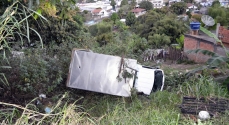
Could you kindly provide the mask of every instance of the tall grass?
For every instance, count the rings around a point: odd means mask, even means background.
[[[0,110],[0,121],[2,121],[2,124],[58,124],[62,125],[69,124],[87,124],[110,125],[116,124],[127,125],[191,125],[198,124],[195,121],[183,115],[180,111],[179,106],[182,102],[183,96],[207,97],[217,97],[221,98],[228,97],[226,90],[216,83],[209,77],[201,76],[201,77],[192,81],[186,81],[185,83],[178,85],[178,87],[168,91],[166,90],[154,93],[149,96],[139,95],[133,94],[133,96],[127,98],[95,93],[93,92],[87,92],[82,94],[81,106],[76,102],[78,101],[72,102],[67,100],[76,100],[75,97],[71,98],[67,96],[60,97],[59,101],[52,106],[52,112],[49,114],[45,114],[37,110],[37,106],[32,102],[28,104],[24,107],[17,105],[0,102],[5,108]],[[229,113],[227,112],[224,114],[219,114],[219,116],[204,122],[202,121],[200,125],[214,125],[216,124],[225,125],[229,122],[228,119]],[[76,93],[70,93],[75,95]]]
[[[38,111],[36,105],[34,105],[36,99],[33,100],[28,104],[24,107],[19,105],[1,102],[0,103],[3,106],[7,108],[1,109],[0,110],[0,124],[3,125],[7,124],[22,125],[22,124],[41,125],[47,124],[54,125],[69,125],[84,124],[86,125],[91,124],[95,124],[94,120],[90,118],[89,118],[87,113],[82,110],[84,110],[82,107],[75,104],[78,101],[71,103],[68,101],[68,97],[66,93],[52,106],[52,110],[50,114],[46,114]]]
[[[219,85],[220,84],[216,82],[209,76],[201,76],[198,78],[193,78],[188,81],[187,81],[178,87],[177,93],[181,94],[182,95],[197,97],[197,98],[204,97],[228,97],[228,93],[227,89]]]
[[[0,16],[0,50],[9,49],[10,49],[9,44],[11,44],[12,41],[15,42],[17,41],[13,41],[17,35],[21,40],[21,45],[25,44],[24,38],[26,38],[28,42],[29,45],[30,43],[30,32],[32,31],[36,33],[39,38],[41,46],[42,49],[43,47],[43,42],[39,33],[35,30],[29,26],[29,24],[28,19],[32,17],[35,14],[39,15],[42,19],[47,20],[44,17],[35,11],[32,10],[26,7],[22,4],[20,2],[16,2],[11,5],[12,6],[7,7],[7,8],[3,14],[3,15]]]
[[[7,8],[4,13],[0,16],[0,59],[3,60],[3,59],[7,60],[6,52],[7,50],[11,50],[10,44],[16,43],[15,38],[18,37],[21,39],[21,43],[22,47],[24,44],[30,44],[30,33],[31,31],[36,33],[40,40],[40,47],[43,48],[43,42],[40,35],[39,34],[36,30],[32,29],[29,25],[28,19],[32,17],[35,14],[39,15],[42,19],[46,20],[43,16],[36,12],[26,7],[22,4],[19,2],[14,2],[11,6],[7,7]],[[4,74],[0,72],[0,83],[3,83],[4,86],[9,86],[9,84]],[[1,65],[0,63],[0,71],[4,68],[10,68],[9,66]],[[26,38],[28,42],[29,43],[25,43],[24,38]]]
[[[226,89],[222,87],[217,83],[210,78],[205,76],[201,76],[200,78],[192,78],[193,81],[189,80],[177,86],[177,88],[170,89],[169,91],[165,90],[160,92],[153,93],[149,96],[135,95],[129,98],[118,97],[114,96],[98,94],[90,95],[92,93],[85,95],[85,100],[83,104],[85,106],[85,110],[92,116],[97,118],[97,124],[106,125],[120,124],[123,125],[184,125],[191,125],[198,124],[194,120],[184,115],[180,112],[179,106],[181,105],[183,96],[205,97],[206,98],[211,97],[215,97],[224,98],[228,96]],[[227,124],[228,120],[224,121],[228,116],[227,112],[224,114],[220,114],[219,117],[213,118],[207,121],[199,123],[204,125]]]

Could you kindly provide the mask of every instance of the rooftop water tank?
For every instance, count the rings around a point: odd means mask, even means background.
[[[199,30],[200,28],[200,24],[202,23],[196,22],[191,22],[190,24],[190,28],[193,30]]]

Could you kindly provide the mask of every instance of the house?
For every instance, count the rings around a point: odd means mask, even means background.
[[[101,8],[97,8],[91,11],[91,12],[93,16],[100,16],[104,15],[104,10]]]
[[[194,3],[199,3],[207,0],[193,0],[196,2]]]
[[[191,3],[187,3],[187,8],[189,9],[193,9],[193,10],[197,9],[197,5],[196,7],[195,5]]]
[[[170,6],[175,3],[177,2],[181,2],[181,0],[169,0],[168,3],[169,1],[169,6]]]
[[[164,5],[163,0],[151,0],[150,2],[152,3],[154,8],[162,8]]]
[[[187,3],[187,7],[186,12],[188,11],[192,11],[197,9],[197,6],[196,6],[191,3]]]
[[[229,48],[229,28],[227,28],[227,29],[222,26],[219,26],[218,38],[221,40],[225,47]]]
[[[136,9],[132,9],[131,12],[135,14],[136,17],[140,16],[146,13],[146,10],[141,8],[134,8]]]
[[[228,8],[229,6],[229,1],[223,0],[219,0],[221,6],[226,7]]]
[[[215,39],[203,33],[193,32],[193,30],[191,30],[191,34],[185,34],[184,45],[184,51],[185,53],[190,50],[194,50],[198,49],[209,50],[209,51],[217,53],[217,54],[222,56],[226,56],[226,54],[224,48],[218,43],[217,43]],[[224,27],[219,26],[219,23],[217,26],[217,29],[215,33],[222,42],[226,49],[229,50],[229,30],[224,28]],[[205,63],[210,57],[206,55],[204,55],[200,53],[191,53],[186,56],[191,60],[192,60],[197,63]]]

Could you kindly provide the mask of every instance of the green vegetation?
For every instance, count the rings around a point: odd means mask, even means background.
[[[189,96],[209,98],[211,97],[222,98],[228,98],[228,92],[225,87],[215,82],[211,75],[207,70],[199,76],[186,76],[187,71],[162,67],[165,74],[165,85],[163,91],[152,93],[150,96],[138,95],[133,91],[132,96],[127,98],[67,88],[65,84],[68,74],[68,70],[71,57],[71,50],[74,48],[80,48],[89,49],[95,52],[132,58],[142,62],[142,55],[145,50],[155,48],[163,48],[175,43],[182,47],[184,35],[187,30],[183,24],[186,23],[176,19],[176,15],[170,12],[166,9],[156,9],[150,10],[145,14],[136,19],[135,15],[128,12],[132,9],[133,5],[127,5],[124,0],[123,4],[118,13],[94,25],[87,27],[83,25],[83,21],[88,12],[85,11],[81,13],[78,9],[71,6],[73,1],[52,1],[40,0],[38,4],[30,4],[31,10],[26,7],[28,3],[21,3],[17,2],[13,4],[4,0],[0,5],[0,84],[0,124],[14,124],[18,125],[25,124],[58,124],[62,125],[69,124],[99,124],[103,125],[112,124],[128,124],[126,125],[139,124],[147,125],[149,124],[162,125],[166,124],[171,125],[192,125],[196,122],[180,112],[179,106],[182,102],[182,96]],[[225,113],[202,123],[205,124],[228,124],[228,120],[229,112]],[[223,58],[219,58],[214,55],[215,59],[210,63],[222,61],[215,66],[225,63],[228,65],[228,56]],[[126,24],[117,20],[117,15],[121,18],[126,17]],[[47,100],[37,97],[42,93],[47,94]],[[46,114],[44,108],[47,106],[51,108],[51,112]],[[11,52],[13,51],[24,52],[23,54],[16,54]],[[6,9],[5,5],[11,5]],[[42,105],[37,102],[41,101]],[[198,52],[204,52],[199,50]]]
[[[121,3],[121,5],[119,6],[123,7],[124,5],[128,5],[128,0],[122,0]]]
[[[218,5],[216,1],[215,5],[214,3],[213,6],[208,9],[208,15],[209,15],[215,19],[217,23],[221,23],[219,24],[223,26],[227,26],[229,25],[228,21],[229,23],[229,13],[228,8],[222,7],[221,7],[219,3]]]
[[[113,19],[114,23],[115,24],[116,24],[116,20],[120,18],[119,17],[117,13],[112,13],[111,18],[112,21]]]
[[[139,3],[139,7],[145,9],[147,11],[153,9],[153,4],[149,1],[141,1],[143,2]]]
[[[126,24],[127,26],[131,26],[135,24],[136,20],[135,14],[134,14],[131,12],[129,12],[126,17]]]
[[[135,33],[141,35],[139,36],[144,37],[149,41],[155,38],[155,41],[151,42],[151,48],[155,48],[157,47],[159,48],[168,45],[173,44],[171,43],[176,43],[176,38],[177,38],[182,34],[184,34],[187,30],[185,26],[184,27],[184,22],[177,20],[176,21],[176,16],[173,14],[165,14],[165,12],[161,10],[162,11],[158,11],[156,8],[156,10],[152,10],[150,11],[146,14],[139,17],[136,22],[133,29]],[[156,44],[153,43],[157,43],[156,41],[160,42],[155,46],[154,45]]]
[[[180,15],[184,13],[187,7],[185,2],[177,2],[173,4],[172,4],[170,8],[172,11],[178,15]]]
[[[124,5],[122,6],[121,6],[118,12],[119,17],[121,18],[125,18],[128,13],[132,8],[130,5]]]
[[[110,6],[111,5],[113,9],[114,11],[115,9],[116,2],[113,0],[111,0]]]

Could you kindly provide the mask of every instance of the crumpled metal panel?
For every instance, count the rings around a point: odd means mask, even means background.
[[[80,89],[109,94],[114,95],[127,97],[131,95],[131,91],[130,91],[133,86],[134,77],[125,79],[123,77],[120,82],[117,78],[117,77],[119,73],[121,58],[121,57],[107,55],[90,52],[75,49],[72,53],[72,58],[69,70],[69,76],[67,82],[67,87]],[[137,69],[137,60],[129,59],[124,59],[126,64],[130,68],[125,69],[129,72],[135,71],[131,69]]]

